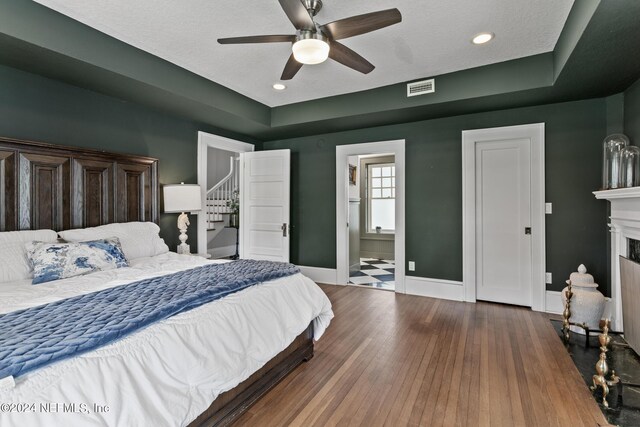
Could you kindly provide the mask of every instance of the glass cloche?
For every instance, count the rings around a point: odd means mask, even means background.
[[[622,134],[613,134],[605,137],[603,144],[603,175],[602,186],[604,190],[618,188],[623,186],[620,181],[621,173],[620,171],[622,158],[622,150],[629,145],[630,141],[626,135]]]
[[[620,179],[620,187],[631,187],[640,186],[640,148],[635,146],[627,146],[622,151],[621,156]]]

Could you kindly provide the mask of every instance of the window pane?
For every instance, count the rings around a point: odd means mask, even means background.
[[[392,197],[395,198],[395,189],[392,189]]]
[[[377,167],[371,167],[372,176],[375,177],[380,177],[381,175],[381,168]]]
[[[384,230],[395,230],[395,199],[378,199],[376,200],[371,200],[371,226],[372,232],[378,225]]]
[[[383,167],[382,170],[382,176],[387,177],[391,176],[391,167]]]
[[[395,178],[396,177],[392,178],[392,184],[391,184],[394,188],[395,186]]]
[[[380,198],[381,196],[381,190],[379,189],[373,189],[372,192],[372,197],[375,198]]]
[[[381,187],[381,183],[382,179],[380,178],[373,178],[372,181],[372,187]]]
[[[388,188],[392,186],[392,178],[383,178],[382,181],[382,186]]]
[[[391,189],[383,189],[382,192],[382,196],[383,198],[387,198],[391,197]]]
[[[393,166],[391,167],[392,173],[392,175],[395,176],[395,166]]]

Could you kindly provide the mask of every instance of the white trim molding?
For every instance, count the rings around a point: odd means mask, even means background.
[[[304,275],[308,277],[316,283],[336,285],[338,284],[337,279],[337,273],[336,269],[325,268],[304,266],[299,265],[300,272]],[[343,285],[347,285],[344,282]]]
[[[395,155],[396,181],[396,201],[395,212],[396,222],[394,251],[395,261],[395,291],[399,293],[405,293],[405,140],[396,140],[367,143],[340,145],[336,147],[336,256],[337,273],[336,282],[347,284],[349,276],[348,247],[348,173],[348,157],[355,155],[382,154],[391,154]]]
[[[532,293],[531,297],[532,309],[536,311],[545,311],[546,300],[545,295],[546,288],[545,281],[545,176],[544,161],[545,139],[545,123],[462,131],[462,173],[463,189],[462,193],[463,217],[463,278],[464,300],[468,302],[476,302],[476,187],[475,154],[477,142],[508,140],[527,138],[531,141],[531,223],[532,231]]]
[[[414,276],[406,276],[405,281],[407,294],[435,298],[457,301],[464,301],[464,290],[462,282],[437,279],[426,278]]]
[[[197,169],[198,183],[201,188],[202,211],[206,211],[207,175],[207,162],[208,148],[214,148],[238,153],[254,151],[255,145],[234,140],[220,136],[200,131],[198,133],[197,162]],[[207,226],[206,221],[207,215],[198,215],[197,231],[198,241],[198,253],[203,254],[207,253]],[[242,180],[239,185],[242,189]]]
[[[552,314],[562,314],[564,309],[563,304],[561,298],[561,291],[549,291],[547,290],[545,294],[545,300],[546,300],[545,304],[546,312]]]

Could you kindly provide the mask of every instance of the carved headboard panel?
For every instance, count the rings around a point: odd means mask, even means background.
[[[107,152],[4,138],[0,138],[0,231],[36,229],[52,229],[57,231],[73,228],[83,228],[116,222],[139,221],[159,222],[158,160],[153,158]]]

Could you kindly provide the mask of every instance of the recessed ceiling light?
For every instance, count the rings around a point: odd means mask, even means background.
[[[271,87],[276,90],[281,91],[287,88],[286,87],[284,84],[280,83],[276,83]]]
[[[485,32],[486,33],[481,33],[475,36],[472,40],[473,43],[477,45],[484,44],[490,41],[494,38],[494,34]]]

